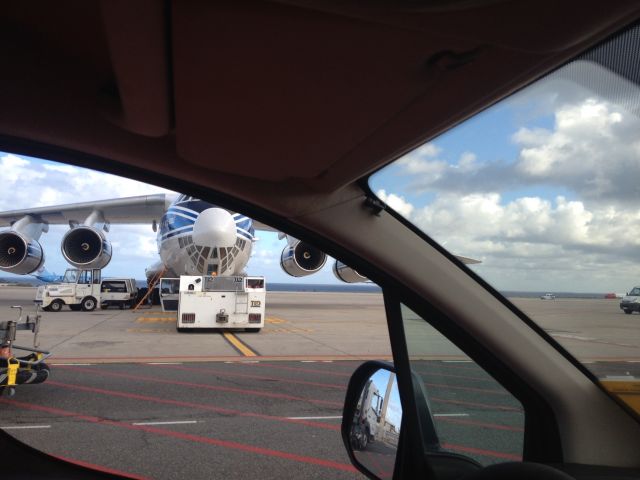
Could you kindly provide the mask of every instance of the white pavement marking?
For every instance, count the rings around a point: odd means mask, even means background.
[[[260,361],[256,360],[248,360],[244,361],[244,360],[236,363],[260,363]]]
[[[50,363],[50,365],[67,366],[92,366],[96,364],[86,363]]]
[[[307,417],[286,417],[287,419],[294,420],[314,420],[333,419],[341,419],[344,417],[340,416],[309,416]]]
[[[151,365],[182,365],[182,362],[149,362],[146,364]]]
[[[141,426],[162,425],[168,425],[189,424],[195,424],[199,422],[195,421],[164,421],[162,422],[144,422],[134,423],[131,425]]]
[[[469,414],[463,413],[454,413],[452,414],[434,414],[434,417],[458,417],[469,416]]]
[[[331,360],[326,360],[322,361],[322,363],[333,363],[333,361]]]
[[[316,361],[314,360],[302,360],[301,363],[316,363]]]
[[[2,430],[9,430],[28,429],[44,429],[51,428],[51,425],[30,425],[28,426],[0,426],[1,431]]]

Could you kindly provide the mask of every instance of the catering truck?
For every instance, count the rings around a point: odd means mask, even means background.
[[[242,329],[249,332],[258,332],[263,328],[265,319],[266,286],[264,277],[242,276],[180,276],[180,282],[178,304],[177,329],[180,333],[189,329]]]

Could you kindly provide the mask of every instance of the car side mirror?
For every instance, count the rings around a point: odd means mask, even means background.
[[[354,372],[348,387],[342,423],[342,437],[352,462],[359,470],[371,478],[389,479],[393,477],[402,421],[402,410],[396,377],[393,366],[380,362],[366,362]]]
[[[412,387],[409,401],[410,411],[403,413],[394,365],[377,361],[367,361],[357,368],[350,379],[344,405],[341,430],[342,438],[352,464],[369,478],[381,480],[392,479],[397,468],[401,475],[414,473],[414,467],[425,469],[437,478],[444,480],[457,479],[478,469],[480,465],[469,458],[442,450],[430,404],[422,381],[415,372],[411,372]]]

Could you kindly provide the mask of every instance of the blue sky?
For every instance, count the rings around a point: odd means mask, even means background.
[[[483,260],[472,268],[501,291],[623,292],[640,282],[636,266],[640,256],[640,192],[637,181],[640,176],[640,122],[636,111],[628,110],[628,97],[639,98],[638,88],[599,66],[582,62],[580,72],[590,77],[591,83],[575,78],[575,68],[570,79],[562,69],[427,143],[376,173],[370,180],[371,189],[390,205],[453,253]],[[594,85],[593,78],[601,79],[596,92],[586,87]]]

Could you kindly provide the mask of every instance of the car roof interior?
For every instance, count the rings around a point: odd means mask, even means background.
[[[4,72],[0,79],[0,135],[76,151],[175,176],[174,165],[178,161],[183,179],[225,191],[225,185],[255,184],[294,191],[336,191],[523,86],[637,18],[640,8],[636,1],[601,2],[507,1],[501,0],[349,1],[215,2],[193,1],[108,1],[72,0],[61,2],[15,2],[4,6],[0,24]]]

